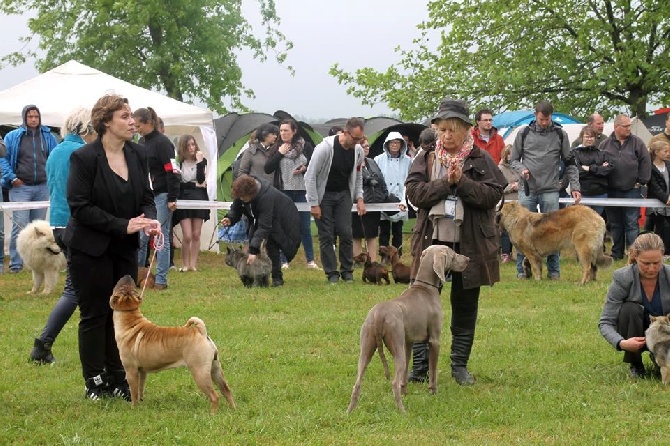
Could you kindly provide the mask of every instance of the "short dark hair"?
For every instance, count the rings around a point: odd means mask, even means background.
[[[101,136],[105,134],[107,129],[105,125],[113,119],[114,112],[128,106],[129,108],[128,99],[119,95],[111,94],[103,96],[97,100],[92,110],[91,117],[91,122],[96,132]]]
[[[333,126],[329,129],[328,134],[328,136],[332,136],[342,132],[343,130],[344,129],[340,126]]]
[[[580,132],[580,135],[579,135],[582,139],[584,136],[584,135],[588,134],[594,137],[597,137],[596,132],[591,126],[587,125],[585,126],[583,126]]]
[[[535,108],[535,112],[543,114],[544,116],[548,116],[552,115],[554,111],[553,106],[550,102],[545,100],[540,100],[537,104]]]
[[[233,198],[239,198],[242,196],[247,196],[254,197],[259,193],[260,188],[255,178],[248,175],[240,175],[232,184],[232,190],[231,190]]]
[[[263,142],[268,135],[271,134],[279,135],[279,128],[275,125],[271,123],[266,123],[259,126],[256,131],[256,138],[257,142]]]
[[[350,132],[356,128],[361,128],[361,130],[364,130],[365,122],[366,121],[362,118],[358,117],[353,117],[349,119],[348,119],[345,125],[345,130],[349,132]]]
[[[423,130],[422,131],[419,136],[419,143],[422,147],[425,145],[427,146],[436,142],[437,138],[437,134],[435,130],[431,128],[427,128]]]
[[[490,109],[484,108],[477,111],[477,112],[475,116],[475,121],[480,121],[483,114],[491,114],[489,115],[493,116],[493,111]]]

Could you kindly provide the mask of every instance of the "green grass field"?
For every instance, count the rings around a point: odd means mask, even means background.
[[[389,382],[385,380],[378,356],[374,358],[365,376],[359,405],[351,415],[345,414],[357,367],[360,327],[369,309],[377,302],[396,297],[405,289],[402,285],[379,286],[363,285],[357,269],[354,284],[328,285],[322,272],[305,269],[304,258],[296,259],[285,273],[285,287],[245,290],[233,270],[223,264],[223,255],[204,253],[197,273],[169,273],[170,288],[163,292],[147,291],[142,309],[146,317],[159,325],[182,325],[191,316],[201,316],[220,349],[222,363],[238,407],[231,411],[222,399],[218,415],[210,415],[208,403],[184,368],[148,375],[145,399],[136,409],[121,400],[85,401],[77,345],[77,313],[64,329],[53,348],[57,361],[53,366],[36,366],[27,362],[34,336],[38,336],[58,295],[42,296],[25,295],[31,284],[30,272],[0,275],[0,444],[115,445],[294,445],[561,444],[660,444],[670,408],[669,393],[658,381],[631,382],[618,354],[599,336],[597,322],[613,269],[601,271],[600,280],[582,287],[576,284],[581,272],[569,254],[562,259],[562,281],[517,281],[514,264],[502,265],[502,283],[482,290],[477,335],[469,367],[478,381],[474,387],[461,388],[450,378],[448,293],[443,293],[445,322],[439,366],[438,395],[430,395],[426,384],[411,384],[404,400],[408,415],[403,416],[396,410]]]

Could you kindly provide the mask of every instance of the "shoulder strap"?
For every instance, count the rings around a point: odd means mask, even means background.
[[[530,131],[530,127],[526,126],[522,131],[521,140],[521,146],[523,149],[525,142],[525,140],[527,136]],[[564,139],[562,128],[558,127],[553,127],[557,134],[558,134],[561,148],[562,148],[563,143]]]

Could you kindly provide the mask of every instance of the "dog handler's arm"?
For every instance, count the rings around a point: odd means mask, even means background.
[[[598,325],[601,334],[609,344],[616,349],[618,346],[623,348],[620,343],[625,340],[617,330],[618,322],[618,317],[623,304],[629,299],[634,279],[634,267],[627,267],[614,272],[611,284],[608,289],[605,303],[602,310]]]

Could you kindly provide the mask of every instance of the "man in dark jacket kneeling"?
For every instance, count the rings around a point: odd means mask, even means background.
[[[281,250],[289,263],[295,256],[301,241],[299,215],[298,211],[292,200],[264,179],[247,175],[242,175],[232,183],[232,194],[234,198],[230,211],[221,223],[225,226],[230,226],[238,222],[243,215],[247,216],[249,223],[248,235],[249,241],[249,263],[253,263],[260,252],[262,240],[266,240],[267,253],[272,263],[272,272],[273,286],[280,286],[284,284],[280,256]]]

